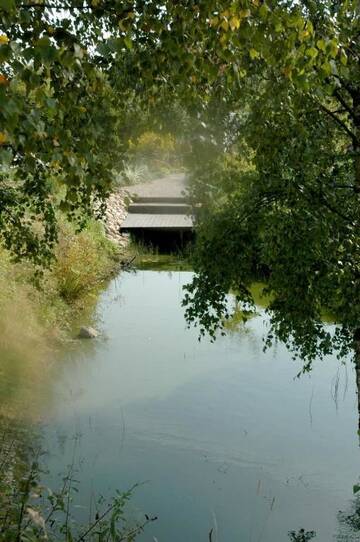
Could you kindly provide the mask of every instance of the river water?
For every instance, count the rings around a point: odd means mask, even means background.
[[[242,329],[212,343],[206,339],[199,342],[197,331],[186,327],[181,306],[182,286],[192,278],[190,272],[138,271],[113,281],[101,299],[98,310],[101,328],[107,339],[81,342],[78,348],[69,352],[58,366],[51,404],[44,413],[44,446],[49,452],[46,461],[52,475],[46,482],[55,483],[55,473],[63,473],[69,463],[76,461],[78,486],[79,519],[85,519],[94,492],[110,496],[117,490],[126,490],[135,483],[141,484],[134,492],[128,511],[130,518],[141,519],[145,514],[158,516],[158,520],[147,527],[140,540],[165,542],[206,541],[211,527],[220,542],[250,541],[279,542],[288,540],[288,531],[303,528],[317,531],[317,541],[327,541],[344,532],[338,520],[339,509],[351,513],[352,489],[359,476],[359,455],[354,375],[351,366],[344,366],[332,358],[317,363],[311,375],[296,379],[300,366],[281,345],[263,353],[262,337],[268,321],[262,311]]]

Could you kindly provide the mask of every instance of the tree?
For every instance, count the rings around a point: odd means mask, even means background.
[[[335,351],[341,359],[354,350],[359,392],[360,286],[360,242],[359,229],[360,207],[360,87],[359,6],[357,2],[271,2],[261,4],[264,35],[248,53],[254,62],[246,65],[246,74],[229,96],[224,93],[224,99],[233,115],[241,112],[235,132],[232,124],[232,141],[245,142],[254,168],[251,173],[223,171],[224,187],[214,185],[207,190],[208,209],[200,215],[195,263],[196,275],[185,297],[188,321],[198,323],[202,333],[207,331],[213,336],[229,315],[227,296],[232,289],[247,310],[254,303],[249,287],[254,277],[265,279],[267,292],[271,299],[268,309],[271,325],[266,344],[280,339],[305,360],[304,370],[309,370],[314,359]],[[324,326],[324,312],[337,324],[332,333]],[[233,65],[233,58],[223,68],[223,74]],[[280,35],[283,41],[283,49],[278,48]],[[228,45],[233,55],[236,47]]]
[[[57,212],[59,208],[82,225],[88,215],[93,213],[94,200],[104,201],[111,188],[114,167],[120,164],[126,145],[126,115],[127,96],[116,94],[109,74],[104,67],[103,57],[96,48],[101,45],[101,35],[108,30],[105,19],[97,16],[100,8],[86,9],[86,4],[71,1],[57,2],[0,0],[0,235],[3,243],[17,258],[28,257],[40,265],[52,258],[54,245],[57,239]]]
[[[232,145],[232,149],[246,148],[252,159],[253,172],[241,174],[216,195],[222,205],[213,205],[200,218],[195,268],[197,274],[186,298],[188,321],[195,321],[212,334],[222,323],[229,289],[234,289],[245,304],[252,304],[248,284],[257,274],[265,277],[272,301],[269,307],[273,335],[286,342],[307,360],[307,369],[316,355],[336,350],[341,357],[348,353],[359,330],[359,244],[360,140],[359,3],[355,0],[299,0],[185,0],[156,2],[152,0],[115,1],[101,0],[0,0],[0,14],[3,31],[0,38],[1,161],[9,166],[2,170],[0,228],[5,244],[19,255],[49,255],[56,236],[54,199],[51,192],[54,176],[66,187],[60,206],[75,216],[90,211],[93,196],[105,197],[110,187],[113,163],[125,148],[130,130],[126,120],[129,110],[139,117],[175,99],[182,103],[205,131],[197,150],[206,156],[206,141],[220,154]],[[338,324],[335,335],[330,335],[321,323],[324,309],[332,314]]]
[[[213,337],[228,315],[227,295],[232,289],[247,309],[253,302],[249,285],[255,277],[264,278],[271,300],[268,310],[272,326],[266,342],[279,338],[305,360],[304,370],[309,370],[314,359],[335,351],[341,358],[358,349],[360,334],[360,257],[359,228],[360,206],[360,17],[360,7],[358,1],[314,0],[240,0],[234,1],[204,0],[200,2],[183,1],[136,4],[131,26],[131,57],[147,101],[161,103],[173,97],[180,98],[205,131],[195,148],[196,156],[205,156],[210,170],[217,162],[208,158],[232,149],[235,156],[245,148],[251,158],[252,171],[224,172],[225,184],[215,189],[197,184],[207,206],[199,215],[197,250],[195,258],[196,275],[185,297],[188,321],[199,324],[202,333],[209,332]],[[324,312],[337,323],[333,334],[324,325]],[[360,362],[357,358],[356,365],[360,386]]]

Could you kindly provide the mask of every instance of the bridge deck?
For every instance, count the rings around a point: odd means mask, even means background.
[[[144,229],[169,230],[189,230],[193,229],[193,221],[191,217],[184,215],[162,214],[129,214],[120,228],[123,230]]]
[[[186,197],[186,178],[184,174],[172,174],[160,179],[126,188],[135,203],[129,204],[128,214],[121,226],[121,231],[144,230],[158,230],[179,231],[192,230],[194,225],[190,207],[187,202]]]

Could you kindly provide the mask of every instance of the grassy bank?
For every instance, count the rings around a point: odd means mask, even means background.
[[[61,223],[59,240],[53,265],[38,278],[35,274],[35,268],[27,262],[14,263],[4,249],[0,250],[0,391],[0,414],[17,415],[24,405],[33,405],[42,398],[38,388],[43,387],[47,370],[55,358],[54,351],[66,341],[73,338],[81,324],[91,322],[99,291],[106,281],[118,269],[120,253],[117,247],[105,238],[100,224],[92,221],[81,233],[76,234],[73,226],[64,220]]]

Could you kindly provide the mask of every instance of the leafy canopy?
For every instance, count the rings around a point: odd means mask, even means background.
[[[111,186],[113,166],[120,162],[130,135],[152,111],[159,111],[173,100],[181,103],[191,115],[196,134],[202,136],[193,141],[195,157],[206,158],[210,170],[226,151],[235,156],[247,152],[251,168],[222,172],[223,185],[201,190],[207,204],[199,219],[198,253],[195,262],[197,274],[185,300],[189,321],[197,321],[203,330],[214,334],[227,310],[226,295],[233,288],[246,305],[252,301],[248,286],[255,275],[265,277],[273,300],[269,308],[274,333],[311,361],[318,351],[325,354],[335,348],[341,356],[349,350],[354,332],[359,328],[359,253],[360,135],[359,4],[357,0],[185,0],[156,2],[152,0],[0,0],[0,140],[1,178],[0,233],[7,247],[20,256],[49,257],[56,238],[56,209],[58,204],[75,218],[91,212],[93,197],[105,197]],[[334,337],[322,325],[322,310],[330,311],[339,324]],[[54,195],[54,183],[59,183],[63,188]]]
[[[197,273],[185,297],[188,321],[198,323],[202,333],[208,332],[213,336],[229,315],[228,292],[233,289],[246,310],[254,304],[249,285],[256,277],[266,281],[266,291],[271,300],[268,309],[271,325],[266,344],[277,338],[283,341],[306,360],[305,369],[309,369],[314,357],[336,351],[340,357],[347,355],[359,334],[360,312],[360,247],[359,228],[360,206],[360,137],[359,6],[357,2],[263,2],[259,8],[258,28],[263,28],[262,38],[253,33],[252,22],[247,18],[250,36],[258,39],[249,50],[247,64],[242,53],[236,54],[236,39],[232,40],[232,29],[221,23],[221,31],[231,34],[227,41],[231,56],[222,68],[225,91],[219,87],[210,95],[226,104],[221,135],[215,143],[208,141],[207,168],[197,172],[196,197],[202,196],[205,208],[200,215],[195,269]],[[221,156],[225,152],[234,157],[246,154],[251,168],[237,162],[237,170]],[[236,57],[242,61],[239,78],[230,74]],[[332,333],[323,325],[326,314],[337,324]],[[205,110],[206,120],[211,127],[212,120]]]

